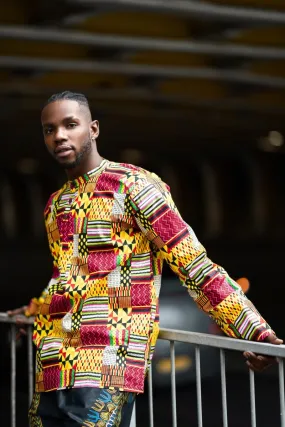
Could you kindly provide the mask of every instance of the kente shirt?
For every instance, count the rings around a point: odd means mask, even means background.
[[[45,209],[45,221],[50,250],[53,260],[53,273],[51,281],[39,300],[33,300],[38,306],[33,338],[37,347],[36,366],[36,391],[40,392],[75,387],[115,388],[124,391],[143,393],[145,376],[151,360],[159,330],[159,297],[162,269],[164,260],[169,264],[198,306],[215,320],[218,325],[228,336],[257,341],[263,340],[272,332],[269,326],[224,269],[212,262],[191,228],[182,219],[172,199],[168,186],[156,175],[133,165],[115,163],[105,159],[97,168],[78,178],[64,184],[62,188],[51,196]]]

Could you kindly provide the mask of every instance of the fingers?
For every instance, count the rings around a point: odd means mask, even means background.
[[[16,317],[16,324],[19,325],[25,325],[26,321],[26,318],[24,317]]]
[[[26,308],[26,306],[21,307],[16,309],[10,310],[7,311],[7,315],[9,316],[13,316],[17,315],[22,314],[25,312]]]
[[[247,360],[246,364],[249,368],[255,372],[261,372],[266,368],[258,368],[252,364],[248,361]]]
[[[280,339],[273,334],[272,334],[268,336],[265,341],[271,344],[278,345],[279,345],[283,344],[283,340],[281,339]]]
[[[19,340],[22,336],[27,335],[27,331],[26,330],[21,328],[16,335],[16,340]]]
[[[275,363],[276,363],[276,358],[267,356],[257,355],[251,352],[246,352],[245,351],[244,356],[247,360],[246,364],[251,369],[257,372],[262,372],[262,371]]]

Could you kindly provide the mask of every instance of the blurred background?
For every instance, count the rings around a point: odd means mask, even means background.
[[[47,98],[55,92],[70,90],[83,92],[89,99],[94,119],[99,119],[101,130],[98,146],[101,155],[111,160],[134,163],[157,173],[171,186],[173,196],[184,218],[193,228],[215,262],[221,264],[234,279],[245,275],[250,281],[251,287],[248,295],[278,334],[284,339],[283,305],[284,291],[283,277],[285,193],[285,109],[285,0],[10,0],[1,5],[0,26],[1,184],[0,188],[1,288],[0,312],[26,303],[46,286],[51,272],[51,264],[43,223],[43,209],[50,193],[58,189],[65,179],[65,175],[49,157],[44,146],[40,121],[41,109]],[[194,306],[172,276],[166,268],[161,300],[162,326],[216,333],[214,326]],[[243,365],[242,358],[230,358],[231,381],[228,386],[234,390],[231,426],[248,426],[235,400],[246,396],[247,384],[238,386]],[[195,397],[195,386],[190,372],[186,386],[179,382],[181,425],[196,420],[195,402],[189,406]],[[216,355],[207,355],[205,364],[213,366],[207,374],[204,398],[209,390],[209,425],[220,427],[221,423],[212,424],[220,407],[210,392],[221,387],[210,378],[217,372]],[[163,411],[157,410],[157,425],[166,425],[168,390],[160,376],[156,383],[161,387],[155,397],[164,404]],[[6,413],[9,352],[2,354],[1,412]],[[268,400],[264,401],[264,386],[260,385],[259,403],[261,413],[258,426],[276,426],[278,422],[267,419]],[[169,301],[189,306],[189,318],[177,315],[170,323]],[[261,378],[271,396],[271,414],[278,414],[278,396],[269,388],[270,373]],[[137,407],[142,421],[146,413],[146,399]],[[19,393],[25,394],[25,378],[18,376]],[[168,373],[164,354],[159,374]],[[191,370],[191,351],[182,364]],[[249,400],[244,397],[243,405],[249,410]],[[1,327],[2,336],[6,337],[5,330]]]

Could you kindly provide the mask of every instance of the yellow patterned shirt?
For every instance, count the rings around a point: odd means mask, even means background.
[[[224,332],[230,336],[253,340],[262,340],[271,333],[270,328],[244,295],[239,287],[222,268],[212,263],[190,227],[183,221],[172,200],[168,187],[156,175],[134,166],[103,160],[100,166],[87,174],[67,183],[49,198],[45,211],[45,221],[49,244],[54,266],[52,278],[39,304],[39,312],[35,319],[34,340],[37,347],[36,390],[40,392],[75,387],[115,388],[126,391],[143,392],[145,374],[154,349],[159,329],[159,317],[158,304],[163,260],[167,262],[199,306],[213,318]]]

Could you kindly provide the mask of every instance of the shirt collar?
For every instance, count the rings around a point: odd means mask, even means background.
[[[99,166],[89,171],[83,175],[76,178],[67,182],[67,186],[68,185],[72,188],[78,187],[83,184],[88,182],[89,181],[95,176],[101,173],[106,166],[109,160],[103,159]]]

